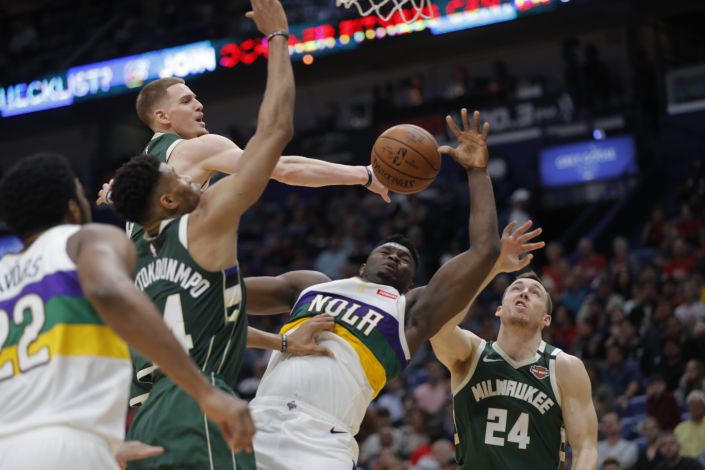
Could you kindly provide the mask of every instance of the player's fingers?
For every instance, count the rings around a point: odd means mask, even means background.
[[[482,130],[482,135],[483,139],[487,140],[489,134],[490,128],[490,124],[487,122],[486,121],[483,125]]]
[[[243,415],[242,421],[243,425],[244,448],[247,452],[252,453],[253,449],[252,442],[253,437],[256,431],[255,426],[250,415],[249,410]]]
[[[529,254],[523,258],[519,260],[519,265],[517,270],[519,270],[523,269],[528,266],[533,258],[533,254]]]
[[[473,113],[473,118],[474,124],[473,128],[479,135],[480,133],[480,116],[479,111],[475,110]]]
[[[513,220],[505,226],[502,233],[502,237],[507,236],[511,234],[513,230],[517,223],[517,220]]]
[[[330,357],[334,357],[333,353],[328,349],[324,347],[320,346],[314,346],[311,350],[311,355],[316,355]]]
[[[446,117],[446,122],[450,130],[456,138],[460,136],[461,132],[454,120],[452,116],[448,115]]]
[[[512,234],[516,237],[523,235],[531,226],[533,222],[529,220],[525,222],[515,230]]]
[[[386,203],[390,203],[391,201],[391,199],[389,195],[389,190],[385,188],[383,192],[380,193],[380,195]]]
[[[462,108],[461,111],[461,119],[464,131],[467,131],[471,129],[468,115],[468,111],[467,108]]]
[[[254,13],[253,11],[250,11],[246,12],[245,16],[250,19],[253,19],[254,17]]]
[[[442,146],[438,148],[438,152],[443,154],[447,154],[451,156],[451,157],[455,159],[457,158],[456,151],[453,147],[447,146]]]
[[[521,236],[517,238],[523,243],[534,238],[538,236],[542,233],[542,228],[538,228],[529,232],[521,235]]]
[[[523,244],[522,246],[522,250],[524,253],[537,250],[542,248],[545,246],[545,242],[540,242],[528,244]]]

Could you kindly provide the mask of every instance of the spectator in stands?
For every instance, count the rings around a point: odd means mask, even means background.
[[[675,309],[674,314],[684,325],[688,331],[692,331],[696,323],[705,321],[705,304],[700,301],[700,295],[698,283],[694,280],[688,279],[683,284],[682,303]]]
[[[644,447],[640,449],[637,462],[633,470],[651,470],[662,461],[662,457],[658,451],[661,432],[657,419],[652,416],[647,416],[639,425],[640,429],[645,441]]]
[[[672,431],[680,421],[680,410],[674,396],[672,391],[667,388],[666,383],[660,374],[654,374],[651,377],[646,388],[647,403],[646,405],[647,415],[656,419],[659,425],[659,428],[668,431]]]
[[[625,360],[624,352],[617,343],[613,340],[606,345],[606,358],[607,366],[602,372],[602,382],[610,387],[619,405],[622,409],[626,409],[629,400],[639,392],[641,388],[641,377],[639,369],[635,363],[631,360]]]
[[[628,240],[624,237],[615,237],[612,243],[613,256],[610,262],[610,269],[613,274],[622,271],[626,271],[630,273],[633,273],[637,271],[637,264],[636,262],[630,253]]]
[[[445,468],[450,464],[455,464],[454,446],[448,439],[439,439],[434,442],[431,447],[431,452],[421,457],[416,464],[409,470],[441,470]]]
[[[509,214],[507,222],[516,221],[518,226],[520,226],[531,219],[527,209],[531,195],[529,191],[523,188],[518,188],[510,195],[511,210]]]
[[[692,274],[695,265],[695,261],[693,257],[689,252],[689,249],[687,244],[683,238],[678,237],[673,242],[671,249],[671,256],[665,264],[662,273],[665,278],[671,277],[679,281],[685,280],[688,276]]]
[[[585,237],[580,239],[578,244],[577,255],[575,265],[581,268],[585,279],[589,283],[604,271],[607,263],[605,257],[594,250],[592,242],[589,238]]]
[[[450,382],[446,375],[446,370],[438,361],[432,360],[426,366],[428,381],[420,385],[414,390],[414,396],[420,409],[431,415],[436,415],[443,406],[448,401],[450,394]]]
[[[680,446],[678,441],[673,433],[667,432],[659,438],[659,451],[664,460],[654,468],[657,470],[702,470],[703,466],[696,460],[688,457],[682,456]]]
[[[675,390],[678,386],[681,377],[685,369],[685,361],[682,354],[683,348],[682,339],[678,332],[672,331],[677,328],[680,329],[680,323],[672,316],[667,322],[667,335],[662,344],[662,353],[657,359],[658,363],[657,370],[663,377],[666,382],[667,386],[670,390]]]
[[[660,247],[664,239],[665,233],[665,213],[661,207],[657,206],[652,209],[650,220],[645,226],[642,232],[642,244],[647,247],[653,247],[655,248]]]
[[[680,217],[676,224],[679,235],[689,242],[695,242],[697,238],[697,233],[703,226],[703,220],[694,214],[690,205],[686,204],[682,204]]]
[[[690,416],[675,428],[674,433],[678,441],[682,455],[696,459],[700,458],[705,451],[705,393],[698,390],[694,390],[687,395],[686,403]]]
[[[565,278],[569,271],[570,267],[567,261],[563,256],[563,246],[558,241],[552,241],[547,243],[545,251],[546,260],[546,264],[543,269],[543,276],[551,279],[554,289],[551,295],[556,298],[562,295],[564,287]]]
[[[624,468],[619,461],[615,458],[607,458],[603,463],[601,467],[601,470],[621,470]]]
[[[553,329],[553,344],[566,351],[572,351],[573,344],[578,333],[578,331],[572,314],[568,308],[559,304],[554,310],[552,325]]]
[[[676,399],[680,406],[685,407],[686,405],[686,397],[694,390],[699,390],[705,393],[705,365],[701,359],[691,359],[686,364],[685,370],[679,382],[678,388],[675,392]]]
[[[629,468],[637,462],[638,451],[637,446],[634,442],[628,441],[622,438],[621,434],[622,430],[622,425],[619,416],[616,412],[609,412],[603,416],[601,421],[600,430],[605,439],[598,441],[599,465],[601,465],[609,458],[613,458],[617,460],[623,468]]]
[[[500,100],[504,100],[513,98],[516,88],[516,79],[508,70],[506,62],[499,60],[492,63],[492,75],[489,81],[487,88],[488,93],[494,96]]]

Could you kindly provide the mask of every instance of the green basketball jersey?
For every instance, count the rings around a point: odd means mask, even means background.
[[[182,138],[175,134],[165,133],[155,133],[154,135],[146,147],[144,153],[149,155],[156,156],[162,163],[168,163],[169,159],[174,148],[177,144],[183,140]],[[134,241],[142,236],[143,232],[142,227],[137,224],[130,222],[128,222],[126,226],[126,230],[131,239]]]
[[[214,373],[231,385],[236,379],[247,338],[246,291],[239,274],[237,265],[225,271],[212,272],[201,268],[187,251],[187,234],[188,214],[180,218],[162,222],[158,236],[153,238],[143,237],[135,240],[138,258],[134,278],[135,284],[151,298],[163,315],[165,322],[204,373]],[[136,377],[139,382],[148,384],[159,377],[158,368],[138,355],[133,355]],[[133,397],[140,391],[133,388]],[[142,394],[149,388],[144,387]]]
[[[495,343],[482,340],[476,350],[469,374],[460,386],[454,391],[454,408],[456,456],[460,469],[490,470],[504,468],[535,470],[542,469],[562,469],[565,458],[565,435],[555,370],[555,359],[560,350],[542,341],[534,357],[522,363],[515,363]]]

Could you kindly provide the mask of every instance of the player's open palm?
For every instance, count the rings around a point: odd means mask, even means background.
[[[478,111],[473,112],[473,123],[471,124],[468,116],[468,112],[466,108],[462,108],[461,113],[462,129],[459,128],[454,119],[450,115],[446,116],[446,120],[449,130],[457,138],[458,145],[454,148],[450,146],[443,146],[439,147],[438,151],[449,155],[454,159],[462,166],[467,169],[476,168],[486,168],[489,157],[487,146],[487,140],[490,127],[487,121],[480,127],[480,116]]]
[[[254,21],[257,27],[261,33],[267,36],[277,31],[288,32],[288,22],[283,8],[279,0],[251,0],[252,7],[252,11],[247,12],[246,16]]]
[[[239,451],[252,452],[252,440],[255,432],[255,428],[246,402],[222,391],[214,388],[208,395],[199,402],[201,408],[208,418],[218,425],[225,440],[233,451],[237,452]]]
[[[533,222],[529,220],[516,229],[517,221],[512,221],[504,228],[501,239],[501,252],[496,264],[497,271],[509,273],[518,271],[528,266],[533,258],[531,252],[544,247],[545,243],[543,241],[531,242],[542,233],[542,228],[537,228],[529,232]]]
[[[332,331],[335,323],[333,317],[327,314],[319,314],[312,318],[303,322],[294,332],[288,335],[288,346],[287,351],[292,354],[301,356],[306,355],[322,355],[332,357],[333,353],[326,348],[317,344],[316,340],[319,334],[324,331]]]

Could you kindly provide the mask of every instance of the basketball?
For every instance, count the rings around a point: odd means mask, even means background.
[[[411,124],[401,124],[392,127],[383,132],[377,139],[372,147],[371,160],[372,168],[379,181],[392,191],[403,194],[411,194],[421,191],[430,185],[439,173],[441,165],[441,155],[437,152],[438,145],[435,139],[429,132],[422,128]]]

